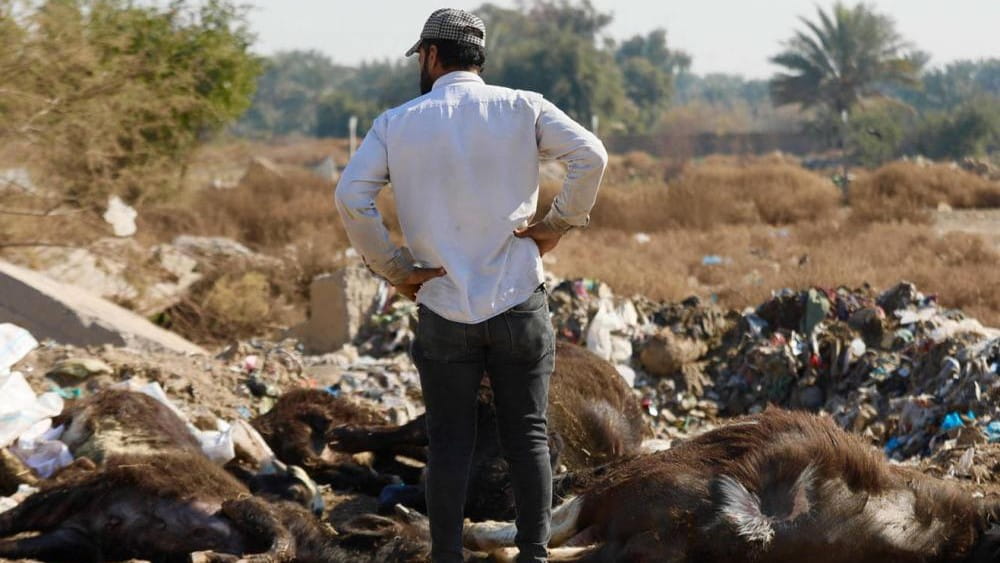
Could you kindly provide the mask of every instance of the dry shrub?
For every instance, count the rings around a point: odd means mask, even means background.
[[[205,312],[223,325],[238,330],[252,329],[271,313],[270,287],[267,278],[259,272],[248,272],[238,277],[226,275],[216,280],[206,295],[203,302]]]
[[[158,324],[200,344],[211,345],[254,336],[268,335],[292,325],[300,319],[304,304],[295,303],[296,291],[294,287],[295,282],[284,263],[276,261],[266,262],[233,258],[215,263],[205,263],[202,279],[192,286],[182,300],[152,319]]]
[[[832,216],[839,205],[838,191],[830,181],[796,166],[781,163],[773,164],[760,163],[746,166],[702,165],[689,167],[678,181],[668,186],[662,183],[643,183],[623,186],[607,185],[599,192],[597,204],[592,213],[593,227],[631,231],[654,232],[677,227],[704,230],[722,225],[766,223],[771,224],[787,224],[802,221],[813,221]],[[542,204],[550,202],[557,188],[543,186]]]
[[[237,188],[203,190],[196,205],[202,210],[202,218],[208,226],[226,230],[217,234],[229,236],[258,247],[272,247],[285,244],[306,234],[315,226],[334,221],[336,212],[333,203],[333,187],[327,182],[305,170],[283,169],[283,177],[264,175],[244,179]]]
[[[853,219],[858,222],[893,221],[928,222],[930,218],[930,210],[943,203],[955,208],[1000,207],[1000,182],[994,182],[964,170],[945,164],[920,165],[908,162],[893,162],[860,177],[851,185],[850,196]]]
[[[830,215],[838,206],[838,191],[831,181],[799,167],[778,162],[773,164],[761,163],[742,167],[720,166],[697,166],[683,176],[678,184],[674,187],[677,192],[686,192],[693,195],[700,192],[712,194],[714,204],[728,200],[737,208],[733,210],[718,209],[723,219],[728,215],[742,216],[744,212],[738,208],[747,201],[752,202],[757,216],[749,222],[764,222],[770,224],[784,224],[802,221],[814,221]],[[678,209],[674,219],[679,226],[688,226],[686,219],[692,209]],[[730,223],[724,219],[721,223]]]

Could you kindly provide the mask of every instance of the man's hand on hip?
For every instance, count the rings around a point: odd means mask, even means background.
[[[537,222],[524,229],[514,230],[514,236],[521,238],[529,238],[534,240],[539,250],[540,255],[544,255],[552,250],[556,247],[564,233],[553,228],[543,222]]]
[[[445,276],[447,273],[444,268],[415,268],[410,273],[406,279],[401,283],[393,286],[397,292],[405,296],[414,301],[416,300],[416,294],[424,283],[432,279]]]

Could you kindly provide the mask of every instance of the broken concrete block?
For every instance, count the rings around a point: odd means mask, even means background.
[[[376,303],[383,282],[375,277],[365,268],[359,265],[351,265],[332,274],[320,276],[314,279],[310,287],[310,319],[292,330],[291,335],[301,340],[308,351],[312,353],[327,353],[337,351],[344,345],[350,343],[357,337],[360,330],[375,311]]]
[[[178,335],[160,328],[140,316],[80,288],[60,283],[41,274],[0,260],[0,322],[10,322],[25,328],[39,340],[48,339],[78,346],[92,346],[106,344],[152,350],[168,350],[181,353],[206,354],[203,349]]]

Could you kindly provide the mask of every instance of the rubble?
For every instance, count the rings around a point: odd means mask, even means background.
[[[290,335],[300,339],[310,353],[324,353],[336,351],[346,344],[352,343],[359,334],[362,327],[379,308],[375,300],[384,299],[388,289],[383,281],[375,279],[367,269],[359,265],[350,265],[332,274],[320,276],[313,280],[310,289],[310,313],[308,321],[290,330]]]
[[[132,346],[149,349],[164,349],[186,354],[205,354],[203,349],[175,334],[160,328],[134,313],[79,288],[60,283],[41,274],[0,260],[0,293],[4,298],[0,305],[0,322],[12,322],[28,330],[38,339],[50,338],[59,342],[84,346],[106,344],[117,346]]]

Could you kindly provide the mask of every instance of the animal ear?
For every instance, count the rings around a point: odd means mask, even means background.
[[[790,492],[791,498],[791,508],[786,518],[783,519],[786,521],[793,521],[800,516],[808,514],[811,509],[811,499],[815,485],[816,471],[815,466],[810,464],[799,476],[794,483]]]
[[[715,490],[718,501],[718,508],[721,519],[733,527],[738,535],[750,542],[768,545],[773,538],[775,533],[771,520],[762,511],[759,497],[749,491],[740,483],[731,477],[724,475],[714,480],[712,488]]]

